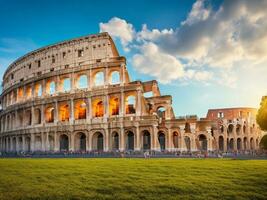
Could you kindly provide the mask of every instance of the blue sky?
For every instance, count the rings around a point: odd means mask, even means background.
[[[258,107],[261,96],[266,95],[267,89],[267,61],[267,24],[266,3],[259,1],[238,1],[183,0],[177,1],[114,1],[58,0],[34,1],[26,0],[22,1],[0,0],[0,77],[2,77],[5,70],[10,63],[20,56],[34,49],[60,41],[93,33],[97,33],[101,30],[110,32],[118,47],[120,54],[126,56],[128,69],[132,80],[158,80],[162,94],[170,94],[173,98],[173,107],[176,115],[196,114],[200,117],[204,116],[209,108],[244,106]]]

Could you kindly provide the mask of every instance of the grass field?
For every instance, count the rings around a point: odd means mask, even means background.
[[[93,159],[0,159],[0,199],[16,200],[17,199],[49,199],[53,200],[60,199],[169,199],[262,199],[267,199],[267,160],[230,160],[208,159],[204,160],[194,159]]]

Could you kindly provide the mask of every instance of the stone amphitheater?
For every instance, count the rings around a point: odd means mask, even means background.
[[[262,133],[255,121],[256,109],[250,108],[237,108],[209,110],[206,118],[199,119],[195,116],[176,117],[172,108],[172,96],[161,94],[156,80],[146,82],[136,81],[131,81],[127,70],[125,57],[120,56],[112,39],[108,33],[99,33],[65,41],[38,49],[19,58],[10,65],[5,72],[2,85],[3,89],[0,99],[0,148],[1,152],[81,152],[142,151],[146,150],[167,152],[174,151],[218,151],[222,152],[231,151],[258,150]]]

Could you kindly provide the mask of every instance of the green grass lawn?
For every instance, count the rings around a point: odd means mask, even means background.
[[[211,159],[137,159],[0,159],[0,199],[16,200],[17,199],[49,199],[53,200],[60,199],[167,199],[241,199],[267,199],[267,160],[245,160]]]

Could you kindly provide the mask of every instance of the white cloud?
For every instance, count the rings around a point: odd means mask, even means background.
[[[261,0],[257,0],[253,1],[249,0],[224,0],[217,10],[212,9],[212,1],[197,0],[193,5],[186,19],[173,29],[149,29],[145,24],[140,31],[135,32],[132,24],[128,23],[124,20],[117,18],[113,18],[107,23],[110,30],[104,29],[112,35],[119,38],[124,46],[129,47],[129,50],[140,51],[132,58],[134,66],[140,73],[152,75],[160,81],[164,83],[170,82],[177,79],[182,80],[208,81],[219,84],[235,87],[238,78],[238,73],[232,73],[234,69],[249,67],[254,67],[261,63],[267,63],[267,1]],[[121,26],[116,25],[113,21],[120,21]],[[102,22],[99,27],[102,31],[103,24]],[[125,37],[125,34],[130,36]]]
[[[107,32],[112,36],[116,38],[119,38],[125,50],[127,51],[129,50],[127,46],[130,42],[132,42],[134,38],[135,32],[133,28],[133,25],[126,22],[126,20],[121,19],[117,17],[113,17],[106,23],[100,23],[100,32]]]

